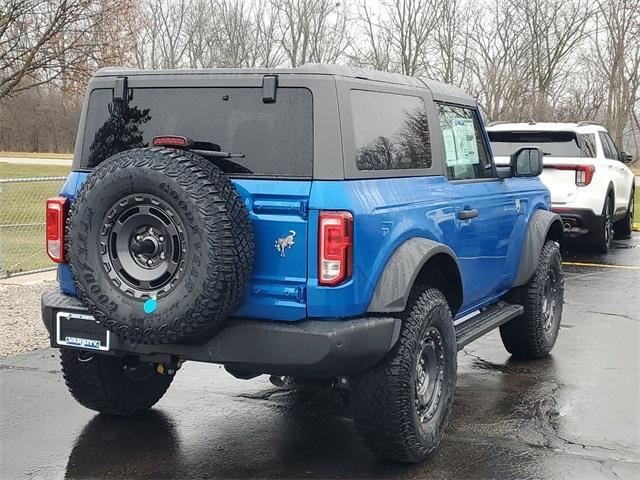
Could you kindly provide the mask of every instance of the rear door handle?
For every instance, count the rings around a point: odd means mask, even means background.
[[[462,220],[474,218],[478,216],[478,210],[476,209],[466,209],[459,211],[458,217]]]

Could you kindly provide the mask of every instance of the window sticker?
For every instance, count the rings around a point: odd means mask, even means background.
[[[457,156],[456,163],[448,166],[471,165],[480,163],[475,133],[474,123],[472,118],[463,118],[457,117],[452,119],[452,128]]]
[[[446,158],[446,165],[449,167],[457,165],[457,158],[455,142],[454,135],[452,129],[448,128],[443,128],[442,130],[444,141],[445,152]]]

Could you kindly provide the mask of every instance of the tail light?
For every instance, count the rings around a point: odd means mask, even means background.
[[[590,184],[595,170],[595,166],[591,165],[576,165],[576,173],[575,182],[577,186],[585,186]]]
[[[575,184],[578,186],[586,186],[590,184],[592,180],[595,169],[595,165],[579,165],[559,164],[554,165],[545,165],[545,168],[552,168],[560,170],[575,170]]]
[[[351,277],[353,260],[353,215],[348,212],[325,211],[320,213],[319,222],[319,285],[333,286],[345,281]]]
[[[56,197],[46,200],[46,250],[48,255],[54,262],[59,263],[64,262],[64,236],[65,218],[67,199],[62,197]]]

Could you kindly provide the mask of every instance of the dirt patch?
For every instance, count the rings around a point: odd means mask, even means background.
[[[55,288],[55,282],[44,282],[31,285],[0,285],[0,339],[0,358],[26,352],[49,345],[48,334],[41,321],[40,298],[45,291]]]

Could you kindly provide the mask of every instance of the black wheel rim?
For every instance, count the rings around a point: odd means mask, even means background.
[[[629,229],[631,232],[633,229],[634,216],[635,200],[635,194],[632,190],[631,198],[628,215]]]
[[[425,333],[421,341],[415,369],[415,403],[419,421],[423,424],[429,421],[435,413],[439,405],[443,390],[444,370],[444,347],[442,338],[440,332],[434,327],[430,327]]]
[[[120,290],[133,297],[140,298],[160,297],[167,294],[177,285],[184,268],[184,261],[187,250],[185,230],[180,218],[168,203],[151,194],[137,194],[127,196],[112,205],[105,216],[100,233],[101,253],[104,268],[112,281]]]
[[[544,322],[543,327],[546,334],[551,334],[556,322],[556,313],[558,306],[558,296],[559,292],[558,277],[554,269],[550,269],[543,290],[543,299],[542,310]]]

